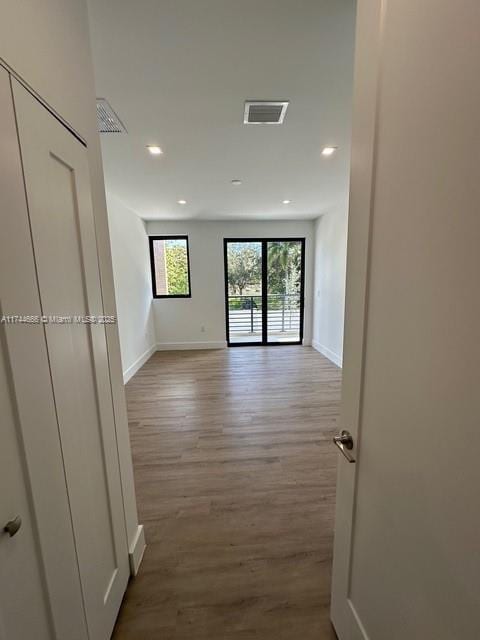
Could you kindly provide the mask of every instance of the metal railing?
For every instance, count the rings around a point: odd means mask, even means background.
[[[253,296],[244,295],[240,296],[228,296],[229,316],[229,331],[230,335],[237,334],[253,334],[262,332],[262,296]]]
[[[229,331],[230,335],[242,336],[260,334],[262,333],[262,295],[228,295],[229,317]],[[300,330],[300,294],[268,294],[267,299],[267,328],[269,334],[298,334]]]

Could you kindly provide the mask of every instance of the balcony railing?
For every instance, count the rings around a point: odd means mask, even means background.
[[[267,327],[268,335],[280,338],[298,337],[300,330],[300,294],[268,294],[267,299]],[[246,338],[250,336],[262,336],[262,296],[248,295],[233,295],[228,297],[229,313],[229,330],[230,338]]]

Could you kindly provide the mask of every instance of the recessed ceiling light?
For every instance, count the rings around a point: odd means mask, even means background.
[[[163,154],[163,152],[161,148],[159,146],[155,145],[147,145],[147,148],[151,155],[159,155]]]
[[[281,202],[285,205],[287,205],[291,203],[291,200],[287,199],[286,199]]]
[[[187,204],[187,201],[183,199],[181,199],[177,201],[179,203],[177,204],[183,205]]]
[[[325,146],[322,151],[322,155],[327,156],[331,156],[337,149],[337,147],[333,146]]]
[[[233,179],[232,181],[231,179],[231,184],[235,186],[240,186],[242,183],[243,182],[239,179]]]

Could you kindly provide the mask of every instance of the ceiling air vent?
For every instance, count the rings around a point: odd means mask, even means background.
[[[244,120],[244,124],[282,124],[285,116],[289,101],[245,101]]]
[[[106,99],[102,98],[97,98],[96,107],[97,105],[97,121],[98,131],[101,133],[125,133],[127,132],[125,127]]]

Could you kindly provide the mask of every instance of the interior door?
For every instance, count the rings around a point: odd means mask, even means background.
[[[46,319],[45,332],[51,370],[51,378],[66,476],[80,576],[90,640],[105,640],[111,633],[129,575],[128,557],[106,347],[105,325],[102,321],[102,303],[86,148],[20,85],[16,82],[13,87],[42,312]]]
[[[1,415],[0,438],[0,637],[4,640],[22,640],[29,638],[56,640],[88,640],[69,505],[43,326],[37,323],[13,323],[2,321],[0,325],[0,407]],[[10,80],[8,73],[0,66],[0,206],[2,226],[0,236],[0,317],[39,317],[41,313]],[[9,521],[15,528],[17,516],[21,518],[21,526],[17,531],[3,532],[3,528]]]
[[[35,638],[39,640],[48,640],[54,636],[43,582],[42,569],[37,545],[34,519],[27,491],[28,484],[24,470],[21,447],[18,438],[18,428],[13,390],[9,382],[9,362],[3,334],[0,340],[0,404],[2,411],[1,444],[0,449],[0,504],[0,640],[19,640],[23,638]]]
[[[409,0],[360,0],[358,7],[357,44],[351,196],[349,228],[343,398],[340,427],[351,432],[354,447],[343,452],[357,461],[353,464],[339,453],[339,464],[332,600],[332,618],[340,640],[409,640],[419,638],[445,640],[480,637],[480,511],[480,467],[478,463],[480,410],[480,299],[478,281],[480,270],[480,183],[478,176],[480,134],[479,116],[480,4],[475,0],[456,3]]]

